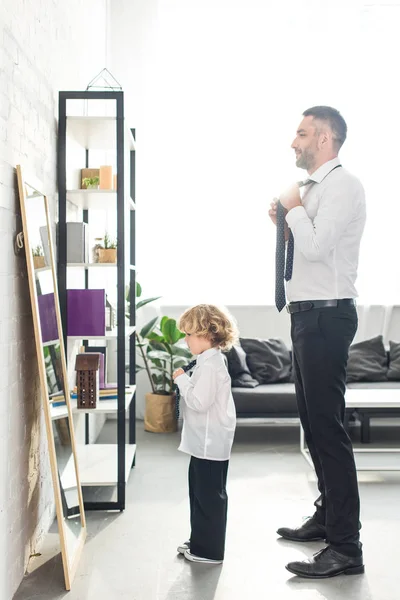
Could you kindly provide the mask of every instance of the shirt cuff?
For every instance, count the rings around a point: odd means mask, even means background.
[[[304,207],[302,206],[296,206],[288,212],[285,218],[287,223],[289,227],[292,231],[297,223],[305,218],[308,220],[309,218]]]

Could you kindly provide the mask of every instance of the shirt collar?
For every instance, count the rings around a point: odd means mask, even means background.
[[[310,177],[309,175],[309,180],[320,184],[323,180],[333,169],[341,164],[339,157],[335,157],[335,158],[329,161],[320,166]]]
[[[215,347],[208,349],[203,352],[197,356],[197,365],[199,365],[203,363],[209,358],[214,355],[221,352],[222,351],[218,348],[213,348]]]

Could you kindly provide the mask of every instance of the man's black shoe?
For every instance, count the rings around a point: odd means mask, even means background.
[[[305,561],[300,561],[292,562],[286,565],[286,569],[292,573],[301,577],[308,578],[321,579],[333,577],[341,574],[350,575],[363,574],[365,569],[363,563],[362,553],[359,557],[348,557],[334,550],[329,545],[327,547],[315,554],[312,559]]]
[[[277,534],[287,540],[301,542],[306,542],[322,540],[326,540],[326,528],[316,522],[315,516],[312,516],[305,521],[299,528],[294,529],[282,527],[277,530]]]

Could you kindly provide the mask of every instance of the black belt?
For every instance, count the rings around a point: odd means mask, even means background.
[[[292,302],[286,305],[286,310],[291,314],[299,312],[306,311],[319,308],[331,307],[350,306],[355,306],[356,304],[355,300],[350,298],[344,299],[334,299],[324,300],[304,301]]]

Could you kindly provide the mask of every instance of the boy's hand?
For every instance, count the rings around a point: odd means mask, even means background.
[[[179,376],[185,373],[183,369],[182,368],[178,368],[180,369],[175,370],[173,374],[173,378],[174,380]]]

